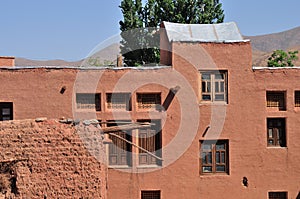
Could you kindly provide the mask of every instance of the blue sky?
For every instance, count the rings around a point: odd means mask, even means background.
[[[1,0],[0,17],[1,28],[0,29],[0,55],[5,56],[13,56],[39,60],[58,59],[62,59],[72,61],[78,60],[88,55],[90,51],[100,43],[113,36],[119,33],[119,22],[122,18],[119,6],[121,0],[46,0]],[[219,0],[223,5],[225,13],[225,22],[231,21],[235,21],[243,35],[252,36],[279,32],[291,29],[300,26],[300,0],[294,0],[283,1],[275,0],[253,0],[249,1],[233,0]]]

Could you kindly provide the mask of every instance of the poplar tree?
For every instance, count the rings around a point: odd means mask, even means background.
[[[189,24],[205,24],[222,23],[224,20],[224,12],[222,9],[222,4],[217,0],[148,0],[143,7],[141,0],[122,0],[120,7],[124,18],[120,23],[120,27],[122,39],[121,44],[121,52],[124,57],[124,62],[129,66],[136,66],[148,64],[154,64],[159,62],[159,36],[158,31],[160,24],[164,21]]]

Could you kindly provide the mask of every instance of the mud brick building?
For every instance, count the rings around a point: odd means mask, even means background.
[[[148,128],[122,131],[109,135],[113,144],[106,144],[106,162],[108,166],[107,189],[107,198],[131,198],[135,199],[178,198],[266,198],[271,199],[280,198],[297,198],[300,192],[300,154],[299,118],[300,112],[300,67],[270,68],[252,66],[251,41],[243,39],[235,23],[186,25],[163,22],[161,34],[161,66],[130,68],[132,67],[104,68],[82,67],[0,67],[0,120],[26,119],[38,117],[84,119],[97,119],[104,127],[126,124],[132,122],[150,122],[155,125]]]

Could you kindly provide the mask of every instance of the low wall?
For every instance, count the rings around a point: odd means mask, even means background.
[[[21,120],[19,121],[10,121],[0,122],[0,198],[106,198],[106,183],[107,167],[98,160],[105,157],[103,152],[102,137],[99,130],[99,126],[95,124],[85,123],[79,123],[75,125],[71,122],[62,123],[56,120],[47,120],[39,122],[35,120]]]

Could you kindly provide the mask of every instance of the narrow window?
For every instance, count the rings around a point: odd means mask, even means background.
[[[201,72],[202,90],[202,100],[205,101],[227,101],[227,72],[223,71],[205,71]]]
[[[286,139],[285,122],[285,118],[267,118],[267,140],[268,146],[286,147]]]
[[[161,121],[159,120],[149,121],[151,120],[141,120],[138,122],[148,122],[156,124],[150,128],[143,129],[139,129],[139,135],[138,133],[139,139],[139,146],[148,151],[161,158],[162,141],[161,140]],[[139,165],[161,165],[161,161],[153,156],[140,149],[139,150]]]
[[[286,103],[285,96],[286,96],[284,91],[267,91],[266,94],[267,107],[273,108],[277,108],[279,110],[286,110]]]
[[[228,141],[226,140],[204,140],[206,141],[201,141],[200,156],[200,166],[201,164],[200,172],[201,174],[208,173],[229,173],[229,162],[228,145]]]
[[[109,164],[110,166],[123,165],[131,166],[132,159],[131,154],[132,148],[131,144],[115,136],[111,135],[109,135],[110,140],[111,139],[113,143],[109,145]],[[132,138],[131,131],[118,131],[120,132],[116,132],[112,133],[115,134],[131,142]],[[125,122],[125,123],[130,121],[110,121],[107,124],[108,127],[121,125]]]
[[[0,121],[13,120],[13,103],[11,102],[0,102]]]
[[[137,108],[140,109],[158,109],[161,104],[161,93],[137,93]]]
[[[287,192],[270,192],[268,193],[269,199],[287,199]]]
[[[76,105],[77,109],[89,109],[99,111],[101,111],[101,99],[100,101],[101,95],[98,93],[94,94],[90,93],[77,93],[76,96]]]
[[[161,198],[161,194],[160,192],[162,191],[158,190],[151,191],[153,190],[149,191],[141,191],[141,199],[159,199]]]
[[[131,97],[130,93],[109,93],[107,94],[106,95],[107,105],[107,109],[114,110],[122,110],[131,111]]]
[[[295,107],[300,107],[300,91],[295,91],[294,99],[295,98],[294,100],[295,102]]]

